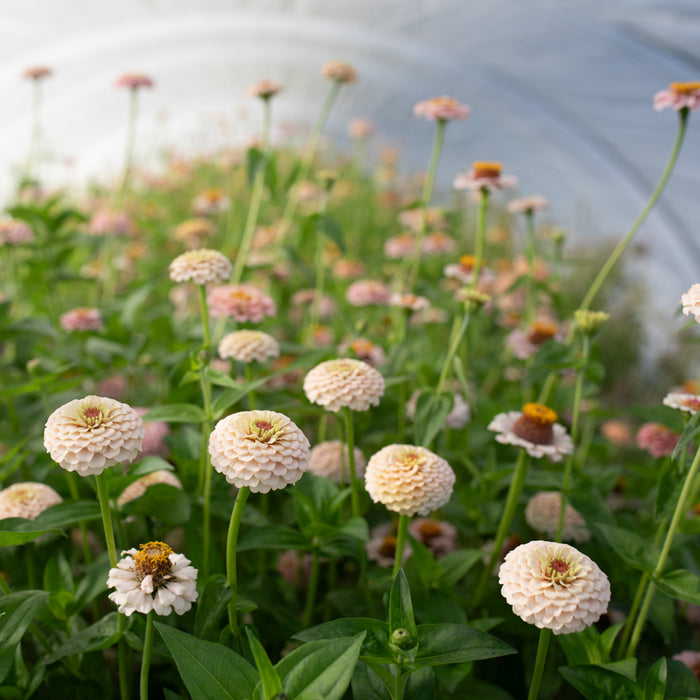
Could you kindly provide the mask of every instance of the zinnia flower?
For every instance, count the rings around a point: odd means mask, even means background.
[[[509,202],[506,209],[511,213],[531,213],[543,210],[548,209],[549,203],[546,198],[539,195],[530,196],[514,199]]]
[[[189,249],[195,249],[200,247],[203,240],[212,236],[216,230],[215,224],[207,218],[193,218],[186,220],[177,226],[175,230],[175,238],[180,241]]]
[[[309,471],[319,476],[326,477],[339,484],[349,482],[348,448],[339,440],[330,440],[315,445],[310,452]],[[356,475],[359,479],[364,475],[366,461],[361,448],[355,447],[354,451]]]
[[[451,552],[455,551],[457,547],[457,528],[453,525],[445,521],[441,521],[428,518],[416,518],[409,523],[408,533],[426,546],[436,559],[440,559]]]
[[[238,488],[249,487],[252,492],[266,493],[271,490],[281,489],[299,480],[308,467],[309,459],[309,442],[303,432],[285,415],[271,411],[248,411],[233,414],[219,421],[210,435],[209,452],[213,467],[225,476],[227,481]]]
[[[581,631],[595,622],[606,612],[610,598],[610,584],[608,578],[591,559],[570,545],[538,540],[521,545],[507,554],[499,572],[499,580],[502,594],[518,616],[526,622],[541,628],[551,629],[557,635]]]
[[[687,412],[694,414],[700,409],[700,395],[681,392],[671,392],[665,396],[662,402],[664,405]]]
[[[671,456],[680,437],[679,433],[659,423],[653,422],[647,422],[640,427],[635,438],[637,446],[642,449],[646,449],[653,457],[658,458]]]
[[[470,115],[470,110],[468,106],[459,103],[456,99],[445,96],[432,98],[418,103],[414,106],[413,112],[417,116],[424,116],[427,120],[445,122],[451,120],[464,120]]]
[[[393,293],[390,299],[390,306],[397,306],[414,312],[426,309],[430,306],[429,300],[425,297],[407,293]]]
[[[191,206],[194,213],[200,215],[214,215],[228,210],[231,205],[231,200],[224,192],[218,189],[213,188],[204,191],[194,198]]]
[[[80,307],[71,310],[61,315],[59,321],[61,328],[67,332],[82,331],[100,331],[103,327],[103,321],[101,313],[98,308]]]
[[[425,448],[411,445],[392,444],[383,448],[371,457],[365,470],[365,484],[367,492],[375,503],[380,502],[393,512],[410,516],[417,514],[426,515],[446,504],[450,498],[455,481],[455,474],[447,461]]]
[[[558,524],[561,510],[561,493],[549,491],[541,491],[534,495],[528,502],[525,512],[525,520],[532,529],[547,536],[553,537],[557,535]],[[565,541],[584,542],[590,540],[591,535],[583,518],[578,511],[566,504],[564,514],[562,537]]]
[[[153,610],[157,615],[168,616],[173,610],[180,616],[189,610],[198,597],[196,588],[197,571],[183,554],[175,553],[166,543],[154,541],[140,545],[139,550],[131,549],[122,552],[123,558],[109,572],[107,586],[116,590],[108,596],[118,607],[119,612],[127,616],[135,612],[146,614]]]
[[[246,363],[253,361],[263,362],[271,358],[279,357],[279,344],[274,337],[261,331],[251,330],[241,330],[230,333],[223,337],[218,346],[218,353],[221,358],[229,358]]]
[[[553,462],[561,461],[564,455],[569,454],[573,451],[573,442],[563,426],[555,422],[558,417],[556,413],[547,407],[536,403],[528,403],[523,406],[522,412],[514,411],[507,412],[496,415],[489,425],[488,429],[499,433],[496,437],[497,441],[503,444],[510,444],[525,448],[532,457],[540,458],[545,456]]]
[[[684,306],[682,310],[684,315],[694,315],[696,321],[700,323],[700,284],[694,284],[681,298],[681,304]]]
[[[151,88],[154,86],[153,80],[144,74],[138,73],[127,73],[120,76],[115,82],[115,87],[125,87],[130,89]]]
[[[386,305],[390,297],[390,290],[381,282],[369,279],[362,279],[356,281],[350,285],[346,291],[346,301],[353,306]]]
[[[207,298],[207,304],[212,318],[218,318],[222,316],[232,317],[239,322],[261,322],[266,316],[270,317],[276,315],[276,305],[268,295],[253,286],[245,284],[217,286],[209,291]]]
[[[374,124],[371,120],[364,118],[355,118],[349,123],[347,131],[350,137],[358,140],[368,138],[374,131]]]
[[[45,510],[62,502],[62,497],[52,488],[45,484],[37,482],[19,482],[11,485],[0,491],[0,520],[7,518],[23,518],[33,520]]]
[[[290,301],[291,305],[295,308],[296,316],[300,321],[303,314],[298,308],[305,307],[309,307],[316,301],[317,293],[315,289],[300,289],[293,294]],[[336,312],[337,308],[334,299],[326,294],[321,294],[318,303],[318,320],[326,320],[332,317]]]
[[[123,211],[117,211],[107,208],[101,208],[94,212],[89,222],[87,231],[89,235],[96,236],[109,235],[122,236],[126,236],[132,233],[134,229],[133,221],[129,214]]]
[[[52,75],[52,70],[45,66],[34,66],[28,68],[23,71],[22,76],[23,78],[33,80],[39,80]]]
[[[415,250],[416,242],[416,238],[413,234],[403,233],[396,236],[388,238],[385,242],[383,248],[385,256],[389,259],[402,259],[411,256]]]
[[[378,566],[386,568],[393,566],[395,560],[397,539],[394,527],[391,523],[383,523],[373,528],[369,534],[369,539],[365,544],[368,559],[375,562]],[[409,542],[405,540],[402,555],[402,563],[405,563],[411,555],[411,551]]]
[[[14,245],[32,243],[35,237],[33,229],[25,222],[19,219],[10,218],[8,219],[0,220],[0,245]]]
[[[695,110],[700,104],[700,82],[672,82],[668,89],[657,92],[654,98],[654,109],[658,111],[670,107],[678,111],[682,109]]]
[[[686,650],[678,654],[675,654],[672,658],[677,661],[679,661],[685,665],[693,674],[698,681],[700,681],[700,652],[691,650]]]
[[[71,401],[54,411],[48,418],[44,432],[44,445],[51,458],[67,471],[77,471],[81,476],[98,475],[105,469],[114,465],[128,463],[136,458],[141,447],[145,432],[143,422],[134,409],[127,405],[113,399],[91,395],[84,398]]]
[[[154,456],[163,457],[167,456],[170,450],[164,439],[170,432],[170,428],[167,422],[161,421],[149,421],[144,423],[144,428],[145,432],[141,450],[139,451],[138,460],[145,456]],[[141,418],[151,409],[143,407],[136,407],[135,411]]]
[[[365,265],[360,261],[341,258],[334,263],[333,268],[333,275],[339,279],[352,279],[365,274]]]
[[[386,361],[386,355],[384,351],[380,346],[365,338],[357,338],[349,342],[344,343],[339,349],[342,353],[349,351],[353,353],[356,358],[365,362],[375,368],[382,366]]]
[[[455,189],[462,190],[464,189],[474,191],[486,190],[490,192],[504,188],[511,188],[516,186],[518,180],[514,176],[502,175],[502,164],[495,162],[476,161],[474,164],[471,172],[458,175],[453,182]]]
[[[506,337],[506,344],[511,350],[516,358],[521,359],[526,359],[535,354],[546,341],[554,339],[561,340],[561,335],[557,324],[546,320],[536,320],[532,322],[527,330],[515,329]]]
[[[437,231],[427,235],[423,241],[422,252],[425,255],[442,254],[452,252],[456,246],[455,240],[443,232]]]
[[[322,76],[339,83],[351,83],[356,81],[358,76],[354,68],[347,63],[335,60],[326,63],[322,69]]]
[[[197,285],[226,281],[232,273],[232,265],[229,259],[219,251],[208,249],[197,249],[185,253],[175,258],[169,266],[170,279],[175,282],[192,281]]]
[[[133,482],[123,490],[117,500],[117,504],[121,506],[137,499],[144,495],[147,489],[151,486],[158,484],[165,484],[173,487],[182,490],[183,486],[181,482],[175,474],[169,470],[163,469],[148,473]]]
[[[372,406],[378,405],[385,389],[384,378],[378,371],[365,362],[348,358],[325,361],[308,372],[304,379],[303,389],[310,402],[323,406],[327,411],[338,412],[343,406],[355,411],[366,411]]]
[[[267,100],[279,93],[284,87],[280,84],[271,80],[261,80],[248,88],[246,92],[250,96],[256,97]]]

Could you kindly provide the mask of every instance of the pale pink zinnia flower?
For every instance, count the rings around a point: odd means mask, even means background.
[[[361,360],[376,368],[382,366],[386,361],[386,355],[384,351],[380,346],[365,338],[356,338],[350,342],[344,343],[339,349],[342,354],[350,350],[357,359]]]
[[[456,246],[455,240],[443,232],[437,231],[427,235],[423,241],[422,252],[425,255],[443,254],[453,252]]]
[[[292,296],[290,302],[293,307],[309,307],[316,301],[317,293],[315,289],[302,289],[295,292]],[[318,302],[318,320],[326,320],[332,317],[335,313],[337,309],[335,302],[332,297],[322,294]],[[297,310],[296,318],[300,320],[302,313]]]
[[[245,284],[239,285],[225,285],[216,287],[210,290],[207,297],[207,304],[212,318],[218,318],[224,316],[231,317],[240,322],[251,322],[258,323],[266,317],[273,317],[276,313],[276,306],[273,300],[266,294],[255,287]]]
[[[662,402],[665,405],[686,412],[694,414],[700,409],[700,395],[682,392],[671,392],[665,396]]]
[[[175,282],[182,282],[191,281],[198,285],[202,285],[224,281],[230,277],[232,270],[232,264],[226,256],[218,251],[209,249],[199,249],[189,251],[178,256],[172,261],[169,267],[169,275],[171,280]]]
[[[537,532],[554,538],[557,534],[562,498],[561,493],[549,491],[541,491],[530,498],[525,510],[525,519],[529,526]],[[567,503],[564,512],[564,518],[562,532],[562,539],[567,541],[582,542],[590,540],[591,535],[581,514]]]
[[[425,297],[407,293],[393,293],[390,299],[390,305],[400,307],[414,312],[426,309],[430,306],[429,300]]]
[[[347,63],[335,60],[327,62],[323,67],[322,72],[323,77],[334,81],[338,83],[351,83],[357,80],[357,73],[353,67]]]
[[[145,433],[141,449],[139,453],[139,459],[145,456],[149,456],[166,457],[171,450],[165,442],[165,438],[171,433],[170,428],[167,422],[161,421],[148,421],[144,423]],[[135,407],[136,413],[141,417],[145,416],[150,409],[143,407]]]
[[[403,233],[396,236],[388,238],[385,242],[383,248],[385,256],[389,259],[403,259],[407,257],[412,256],[415,250],[416,242],[416,236],[407,233]]]
[[[355,118],[348,124],[348,134],[351,138],[359,140],[361,139],[365,139],[374,133],[374,125],[371,120],[364,118]]]
[[[19,219],[11,218],[9,219],[0,220],[0,245],[14,245],[32,243],[35,237],[34,232],[30,225]]]
[[[52,70],[45,66],[33,66],[24,70],[22,74],[22,78],[33,80],[39,80],[48,77],[52,76]]]
[[[417,116],[422,116],[429,120],[445,122],[451,120],[464,120],[469,116],[470,110],[468,106],[459,103],[456,99],[445,96],[432,98],[418,103],[414,106],[413,112]]]
[[[468,173],[464,173],[457,176],[453,182],[454,189],[475,191],[486,190],[490,192],[504,188],[511,188],[517,186],[517,177],[502,174],[502,164],[495,162],[478,161],[473,164],[472,170]]]
[[[100,331],[103,327],[103,321],[101,313],[99,309],[86,307],[78,307],[67,312],[61,315],[59,321],[61,328],[67,332],[84,331]]]
[[[347,407],[354,411],[366,411],[379,404],[385,389],[385,382],[383,376],[366,362],[348,358],[344,358],[322,362],[307,373],[303,383],[303,389],[309,401],[322,406],[330,412],[337,412],[342,408]]]
[[[514,199],[509,202],[506,209],[511,213],[531,213],[547,209],[549,206],[547,199],[539,195],[530,196]]]
[[[602,436],[610,442],[616,445],[623,446],[631,445],[633,441],[632,430],[629,424],[623,421],[615,419],[611,419],[602,423],[600,429]]]
[[[296,587],[306,587],[310,579],[312,559],[312,555],[307,552],[300,556],[299,552],[295,550],[285,550],[280,553],[276,567],[277,570],[289,585]]]
[[[429,518],[416,518],[409,523],[408,533],[425,545],[437,560],[441,558],[457,549],[457,528],[450,523]]]
[[[351,284],[346,291],[346,299],[348,303],[354,306],[385,305],[388,303],[390,296],[390,291],[384,284],[378,281],[369,279],[361,279]]]
[[[423,447],[403,444],[393,444],[385,447],[371,457],[365,470],[365,484],[367,492],[375,503],[381,503],[391,511],[407,516],[420,515],[427,515],[446,504],[451,496],[455,481],[455,474],[446,460]]]
[[[283,86],[281,84],[271,80],[262,80],[250,86],[246,91],[247,95],[260,98],[264,100],[268,100],[283,90]]]
[[[369,539],[365,544],[368,559],[375,562],[379,566],[385,568],[392,567],[394,563],[396,552],[397,539],[394,527],[391,523],[383,523],[373,528],[369,534]],[[406,562],[410,556],[411,551],[409,542],[405,540],[402,555],[402,563]]]
[[[686,650],[677,654],[672,657],[673,659],[682,663],[690,670],[698,681],[700,681],[700,652],[691,650]]]
[[[173,472],[167,469],[163,469],[148,473],[130,484],[123,490],[117,500],[117,505],[122,506],[143,496],[149,487],[159,484],[164,484],[182,490],[183,486],[181,482]]]
[[[672,454],[680,437],[679,433],[659,423],[653,422],[647,422],[641,426],[637,432],[635,440],[638,447],[646,450],[655,458],[667,457]]]
[[[503,444],[509,444],[524,448],[530,456],[537,458],[545,457],[554,462],[560,462],[564,456],[573,452],[573,442],[563,426],[555,422],[558,417],[556,413],[544,405],[535,403],[528,403],[523,406],[522,411],[511,411],[497,414],[489,425],[487,429],[497,432],[496,440]]]
[[[0,491],[0,520],[8,518],[21,518],[33,520],[45,510],[62,502],[62,497],[52,488],[45,484],[37,482],[19,482],[11,485]]]
[[[134,228],[133,221],[129,214],[123,211],[117,211],[107,208],[101,208],[94,212],[88,225],[88,233],[93,236],[111,235],[118,236],[128,236],[133,232]]]
[[[265,493],[283,488],[299,480],[308,467],[309,459],[309,442],[305,435],[286,415],[271,411],[246,411],[230,415],[218,422],[210,436],[209,451],[213,467],[225,476],[227,481],[238,488],[249,487],[253,493]]]
[[[231,205],[231,200],[223,191],[215,188],[211,188],[204,191],[198,195],[193,199],[191,207],[193,212],[198,215],[214,215],[228,210]]]
[[[336,278],[345,280],[359,277],[365,274],[366,267],[361,261],[346,259],[348,258],[341,258],[334,263],[333,268],[333,274]]]
[[[263,362],[279,356],[279,344],[274,337],[261,331],[244,329],[227,334],[221,340],[218,347],[218,353],[221,358],[230,358],[245,363],[254,361]]]
[[[117,87],[123,87],[131,89],[150,88],[154,86],[153,80],[144,74],[138,73],[126,73],[117,78],[114,84]]]
[[[608,578],[592,560],[570,545],[538,540],[520,546],[507,554],[499,572],[499,580],[502,594],[518,616],[526,622],[542,629],[551,629],[557,635],[581,631],[593,624],[606,612],[610,598],[610,584]]]
[[[700,102],[700,82],[672,82],[668,89],[657,92],[654,98],[654,109],[658,111],[670,107],[678,111],[682,109],[696,110]]]
[[[681,304],[684,306],[682,310],[684,315],[694,315],[696,321],[700,324],[700,284],[696,283],[681,297]]]
[[[328,478],[338,484],[342,483],[349,484],[349,477],[348,448],[339,440],[330,440],[318,444],[311,448],[310,454],[309,471],[319,476]],[[360,479],[364,474],[366,461],[361,448],[355,447],[354,452],[356,476]]]

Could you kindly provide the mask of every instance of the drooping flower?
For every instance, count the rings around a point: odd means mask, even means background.
[[[104,324],[100,310],[95,308],[84,307],[80,307],[71,310],[61,315],[59,319],[59,323],[62,329],[68,332],[83,331],[97,331],[102,330]]]
[[[4,489],[0,490],[0,520],[7,518],[23,518],[33,520],[45,510],[62,502],[62,497],[51,487],[45,484],[37,482],[19,482],[11,485]]]
[[[392,567],[395,561],[397,540],[396,533],[394,527],[391,523],[383,523],[373,528],[369,534],[369,539],[365,544],[368,559],[375,562],[379,566],[385,568]],[[411,555],[411,551],[409,542],[405,540],[402,555],[402,563],[405,563]]]
[[[140,544],[139,550],[133,548],[122,552],[123,558],[108,572],[107,587],[116,589],[108,596],[118,607],[120,613],[129,616],[135,612],[146,614],[152,611],[161,616],[169,615],[173,611],[180,616],[189,610],[198,597],[196,589],[197,571],[183,554],[175,553],[166,543],[155,541]]]
[[[668,89],[657,92],[654,97],[654,109],[658,111],[670,107],[678,111],[682,109],[696,110],[700,103],[700,82],[672,82]]]
[[[199,285],[220,282],[224,281],[230,277],[232,270],[232,264],[226,256],[218,251],[209,249],[198,249],[189,251],[176,257],[169,266],[170,279],[175,282],[191,281]]]
[[[247,411],[233,414],[219,421],[210,435],[209,452],[213,467],[225,476],[227,481],[238,488],[249,487],[252,492],[266,493],[271,490],[281,489],[299,480],[308,467],[309,459],[309,442],[303,432],[284,414],[271,411]]]
[[[148,473],[130,484],[122,491],[117,500],[117,504],[121,506],[137,499],[144,495],[147,489],[152,486],[158,484],[165,484],[181,490],[183,489],[183,485],[176,475],[171,470],[163,469]]]
[[[0,220],[0,245],[15,245],[32,243],[35,239],[34,232],[30,225],[20,219],[12,218]]]
[[[693,414],[700,410],[700,395],[682,392],[669,392],[662,401],[663,405]]]
[[[436,520],[429,518],[416,518],[411,521],[408,528],[408,533],[426,546],[436,559],[440,559],[451,552],[455,551],[457,547],[457,528],[453,525],[445,521]]]
[[[273,317],[276,313],[276,306],[273,300],[266,294],[252,285],[244,284],[237,285],[225,285],[216,287],[210,290],[207,297],[207,304],[212,318],[218,318],[224,316],[231,317],[240,322],[251,322],[258,323],[266,317]]]
[[[700,323],[700,284],[696,283],[681,297],[681,304],[684,306],[682,310],[684,315],[693,315],[698,323]]]
[[[279,344],[274,337],[261,331],[244,329],[230,333],[222,338],[218,347],[219,356],[224,359],[229,358],[246,363],[253,361],[262,362],[279,356]]]
[[[153,80],[144,74],[138,73],[126,73],[117,78],[115,82],[115,87],[123,87],[131,89],[152,88],[154,84]]]
[[[372,406],[378,405],[385,389],[384,377],[366,362],[348,358],[324,361],[308,372],[304,379],[303,389],[310,402],[323,406],[327,411],[338,412],[343,406],[355,411],[366,411]]]
[[[135,459],[141,447],[145,432],[143,421],[132,407],[113,399],[91,395],[84,398],[70,401],[54,411],[48,418],[44,432],[44,445],[51,458],[67,471],[77,471],[81,476],[98,475],[105,469],[114,465],[128,463]]]
[[[549,491],[541,491],[529,499],[525,512],[525,518],[529,526],[537,532],[550,537],[556,537],[561,509],[561,493]],[[586,525],[585,521],[578,511],[566,503],[564,514],[562,537],[565,541],[582,542],[590,540],[591,534]]]
[[[386,305],[390,297],[390,291],[384,284],[378,281],[369,279],[362,279],[356,281],[350,285],[346,291],[346,301],[353,306]]]
[[[647,422],[642,425],[637,432],[635,439],[637,446],[648,451],[650,455],[656,458],[667,457],[671,456],[680,437],[679,433],[657,422]]]
[[[369,459],[365,472],[365,483],[366,489],[373,501],[381,503],[394,512],[407,516],[426,515],[446,504],[450,498],[455,481],[455,474],[446,460],[423,447],[403,444],[393,444],[383,448]]]
[[[533,195],[511,200],[507,206],[507,210],[511,213],[533,213],[539,211],[545,210],[549,208],[549,202],[545,197],[538,195]]]
[[[573,442],[563,426],[555,422],[558,416],[555,412],[543,405],[535,403],[528,403],[523,406],[522,411],[511,411],[497,414],[489,425],[487,429],[497,432],[496,440],[503,444],[511,444],[526,449],[529,455],[536,458],[546,457],[554,462],[561,461],[564,455],[570,454],[573,450]]]
[[[266,79],[258,82],[250,86],[246,91],[247,95],[265,100],[268,100],[283,90],[283,86],[281,84],[271,80]]]
[[[507,188],[511,188],[517,186],[517,177],[502,174],[502,165],[497,162],[476,161],[473,165],[472,170],[468,173],[463,173],[457,176],[453,182],[454,189],[475,191],[486,190],[490,192],[500,189]]]
[[[348,447],[339,440],[331,440],[319,443],[312,448],[310,454],[309,471],[319,476],[327,477],[336,483],[349,483]],[[364,474],[366,461],[361,448],[355,447],[354,451],[356,475],[360,479]]]
[[[342,61],[334,60],[328,62],[322,67],[322,76],[338,83],[351,83],[357,80],[357,73],[351,65]]]
[[[414,107],[413,111],[416,116],[422,116],[429,120],[445,122],[451,120],[464,120],[470,115],[470,107],[459,103],[456,99],[446,96],[441,97],[436,97],[417,103]]]
[[[551,629],[557,635],[581,631],[595,622],[606,612],[610,598],[610,584],[608,578],[592,560],[570,545],[538,540],[521,545],[507,554],[499,572],[499,580],[502,594],[518,616],[526,622],[541,628]]]

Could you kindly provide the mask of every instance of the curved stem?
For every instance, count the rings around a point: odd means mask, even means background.
[[[140,674],[140,700],[148,700],[148,682],[153,641],[154,632],[153,619],[153,609],[147,613],[146,620],[146,627],[144,639],[144,644]]]
[[[348,461],[350,477],[351,495],[352,513],[353,517],[360,517],[359,496],[359,487],[357,481],[354,448],[354,436],[353,419],[351,411],[349,407],[343,407],[344,422],[345,428],[345,439],[348,456]]]
[[[533,675],[528,695],[528,700],[536,700],[538,697],[545,666],[548,648],[552,633],[552,629],[542,628],[540,631],[537,653]]]
[[[233,508],[228,530],[226,551],[227,555],[226,565],[227,569],[227,578],[231,589],[232,595],[228,605],[228,609],[229,625],[234,636],[238,636],[237,602],[238,598],[237,581],[237,573],[236,550],[239,529],[244,508],[250,492],[250,487],[242,487],[239,491]]]
[[[395,551],[395,556],[392,575],[392,580],[396,577],[402,565],[403,557],[403,552],[406,539],[407,531],[410,518],[407,515],[401,514],[398,521],[397,533]]]

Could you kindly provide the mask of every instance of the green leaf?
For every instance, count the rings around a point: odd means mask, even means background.
[[[643,700],[664,700],[668,674],[666,658],[662,657],[654,664],[648,672],[644,684],[644,691]]]
[[[435,559],[430,550],[417,539],[409,535],[408,538],[411,546],[412,554],[410,565],[411,571],[416,570],[419,577],[424,587],[429,588],[433,583],[439,579],[442,571],[440,564]]]
[[[259,168],[264,168],[266,164],[266,158],[264,153],[259,149],[255,147],[251,147],[247,150],[246,157],[248,185],[251,185],[255,178]]]
[[[439,562],[442,572],[439,581],[442,586],[450,588],[463,578],[472,567],[483,559],[484,554],[482,550],[465,549],[452,552],[441,558]]]
[[[194,700],[250,700],[258,680],[258,675],[250,663],[230,649],[219,644],[201,640],[167,625],[155,622],[155,627],[163,639],[176,664],[181,677]]]
[[[138,288],[127,297],[121,304],[121,322],[124,327],[128,329],[133,329],[135,325],[136,317],[141,307],[145,304],[146,300],[153,290],[154,285],[150,284],[146,284]]]
[[[435,698],[436,686],[436,681],[435,674],[432,668],[427,666],[412,672],[408,676],[403,691],[403,698],[410,700],[432,700]]]
[[[43,588],[49,592],[56,593],[62,591],[66,591],[73,592],[75,588],[70,566],[62,550],[58,549],[51,557],[44,568],[43,577]]]
[[[422,667],[487,659],[516,653],[515,649],[508,644],[487,633],[469,626],[456,624],[429,624],[417,626],[418,644],[418,650],[413,664],[417,669]]]
[[[667,595],[677,599],[697,605],[700,605],[700,577],[686,570],[680,569],[664,575],[658,580],[657,585],[658,589]]]
[[[678,441],[671,455],[671,459],[675,460],[683,449],[685,447],[686,447],[700,430],[700,412],[695,412],[691,417],[686,424]]]
[[[364,700],[391,700],[391,696],[387,687],[378,674],[371,666],[360,660],[357,664],[354,671],[351,683],[352,697]]]
[[[655,501],[654,515],[657,522],[662,519],[671,516],[678,500],[678,497],[682,488],[684,479],[679,472],[678,465],[674,462],[670,460],[666,460],[665,468],[659,479],[659,483]]]
[[[668,676],[666,686],[666,697],[677,699],[700,698],[700,686],[697,679],[687,666],[681,662],[670,658],[667,662]]]
[[[416,444],[429,448],[437,435],[444,427],[446,418],[452,409],[455,395],[448,393],[424,392],[418,396],[413,424]]]
[[[22,526],[26,523],[33,523],[33,521],[17,518],[9,518],[1,521],[0,523],[0,547],[20,545],[30,542],[48,532],[58,532],[58,530],[47,529],[35,530],[15,530],[14,527]]]
[[[302,226],[302,236],[304,237],[314,233],[322,233],[337,245],[342,253],[346,252],[342,227],[337,219],[327,214],[317,212],[307,217]]]
[[[188,495],[178,488],[168,484],[154,484],[146,489],[145,493],[139,498],[127,503],[122,507],[127,515],[137,514],[154,518],[168,525],[180,525],[189,521],[191,513],[191,504]]]
[[[174,423],[203,423],[206,419],[206,415],[202,408],[195,404],[176,404],[164,405],[152,408],[142,418],[143,422],[160,421]]]
[[[276,526],[270,526],[260,527],[248,530],[240,539],[237,546],[237,551],[244,551],[258,549],[294,549],[306,551],[311,549],[311,543],[302,533],[287,527],[274,525]]]
[[[96,500],[71,500],[58,504],[44,511],[32,522],[40,527],[51,528],[68,529],[77,525],[81,522],[99,519],[101,516],[99,505]]]
[[[104,649],[115,645],[121,636],[118,630],[119,613],[113,612],[108,614],[97,622],[75,634],[69,639],[58,647],[54,652],[40,660],[40,665],[48,665],[60,659],[74,654],[83,653]]]
[[[397,629],[403,628],[407,630],[412,640],[418,640],[418,635],[414,615],[409,585],[403,569],[399,569],[392,586],[389,599],[388,622],[390,636]]]
[[[218,370],[216,370],[209,366],[206,366],[203,370],[204,375],[213,385],[222,386],[239,390],[243,385],[235,380],[228,374]]]
[[[370,659],[382,663],[393,663],[393,656],[388,652],[389,635],[387,623],[371,618],[341,618],[307,629],[295,634],[294,638],[304,642],[352,637],[364,632],[366,633],[362,647],[361,656],[364,660]]]
[[[223,574],[216,574],[208,578],[197,604],[194,631],[196,637],[213,641],[219,637],[219,621],[226,614],[228,603],[232,596],[232,592],[227,579]]]
[[[278,696],[282,691],[282,687],[280,678],[258,638],[253,634],[249,628],[246,628],[247,639],[257,667],[265,698],[272,698]]]
[[[634,681],[623,671],[623,667],[613,664],[605,665],[585,665],[560,667],[560,672],[568,682],[572,685],[588,700],[641,700],[641,691]],[[637,663],[635,659],[630,659],[633,663]]]
[[[655,568],[659,553],[657,548],[650,544],[649,539],[631,531],[619,527],[597,523],[593,527],[598,530],[614,551],[631,566],[637,569],[650,572]]]
[[[316,693],[324,700],[340,700],[350,683],[360,652],[365,633],[363,632],[354,637],[310,642],[293,651],[276,665],[276,671],[282,679],[282,689],[290,700],[300,699]]]
[[[49,595],[46,591],[29,591],[12,593],[0,598],[0,657],[7,656],[11,659],[16,647],[36,615],[47,600]],[[12,665],[0,662],[0,684],[4,680]]]

